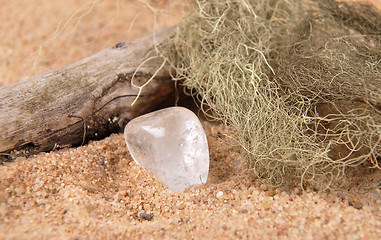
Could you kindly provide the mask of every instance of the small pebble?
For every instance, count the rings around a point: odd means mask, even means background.
[[[357,209],[362,209],[363,207],[363,203],[361,202],[355,202],[353,205],[354,208]]]
[[[128,193],[127,190],[121,190],[121,192],[120,190],[118,194],[122,197],[127,197]]]
[[[221,191],[220,191],[216,194],[216,198],[221,198],[223,196],[223,192]]]
[[[245,214],[249,212],[247,211],[249,210],[245,209],[240,212],[243,214]]]
[[[271,198],[272,197],[276,195],[276,192],[274,191],[269,191],[268,194]]]
[[[152,215],[144,212],[140,212],[138,215],[138,218],[141,219],[149,221],[153,220],[152,219]]]
[[[268,189],[267,185],[263,184],[262,184],[259,186],[260,190],[265,191]]]

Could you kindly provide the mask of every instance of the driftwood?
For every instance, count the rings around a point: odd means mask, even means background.
[[[170,76],[167,65],[157,72],[163,64],[163,60],[156,56],[155,45],[165,40],[174,29],[170,28],[155,34],[133,42],[121,42],[110,48],[61,69],[50,72],[0,88],[0,150],[1,156],[8,156],[11,151],[31,153],[51,150],[58,147],[78,145],[90,139],[101,139],[113,132],[120,132],[129,120],[135,117],[148,112],[174,103],[174,82],[170,80]],[[131,106],[140,90],[137,86],[141,86],[149,80],[154,74],[155,76],[142,90],[137,102]]]

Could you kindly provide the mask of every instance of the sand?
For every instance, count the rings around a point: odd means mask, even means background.
[[[208,136],[211,160],[208,184],[191,188],[181,193],[173,193],[150,173],[136,165],[130,157],[122,134],[114,134],[104,140],[91,142],[76,148],[66,148],[25,158],[19,157],[16,161],[0,164],[0,239],[381,239],[381,172],[361,167],[348,172],[348,177],[342,187],[324,191],[317,189],[307,189],[303,193],[298,187],[298,183],[290,182],[279,188],[273,187],[259,179],[255,179],[246,168],[244,153],[226,135],[234,134],[232,130],[219,124],[202,121]],[[70,0],[64,2],[36,0],[21,1],[3,1],[0,10],[0,86],[4,85],[63,66],[123,40],[134,40],[154,31],[152,12],[139,1],[93,1]],[[153,5],[162,9],[156,29],[172,25],[181,19],[181,6],[170,1],[152,1]],[[59,34],[53,35],[59,23],[61,27],[75,12],[79,11]],[[135,22],[130,29],[130,22]],[[81,16],[89,10],[89,14]]]

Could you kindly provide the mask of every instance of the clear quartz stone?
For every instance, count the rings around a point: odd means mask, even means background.
[[[209,170],[209,153],[206,135],[202,126],[196,115],[191,111],[182,107],[171,107],[141,116],[130,121],[125,128],[124,134],[129,152],[136,163],[142,167],[150,171],[174,192],[182,191],[186,188],[195,185],[206,183]]]

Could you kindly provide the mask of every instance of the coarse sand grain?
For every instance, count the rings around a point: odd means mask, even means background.
[[[380,179],[379,174],[372,176],[366,175],[367,179],[353,178],[357,182],[337,191],[323,192],[311,190],[304,192],[288,187],[281,189],[264,188],[261,181],[252,179],[247,173],[240,148],[227,143],[229,139],[225,136],[230,130],[222,126],[204,122],[210,147],[211,157],[210,176],[206,185],[191,188],[181,193],[174,193],[161,184],[152,174],[136,165],[129,155],[122,134],[115,134],[101,141],[92,142],[87,145],[76,148],[58,150],[48,153],[43,153],[27,159],[21,158],[11,163],[7,163],[0,168],[0,238],[15,239],[67,239],[177,239],[256,238],[260,239],[275,238],[306,239],[339,239],[345,237],[349,239],[376,239],[380,237],[381,221],[380,189],[368,186]]]
[[[253,177],[246,169],[245,156],[241,150],[227,135],[234,135],[234,131],[220,124],[203,121],[210,148],[210,172],[207,184],[191,188],[179,193],[173,193],[164,186],[150,173],[136,165],[129,154],[122,134],[114,134],[104,140],[91,142],[84,146],[56,150],[27,158],[19,157],[14,161],[0,165],[0,239],[381,239],[381,171],[360,167],[350,172],[343,185],[329,190],[309,189],[303,193],[298,187],[298,183],[289,183],[281,188],[273,188],[267,183]],[[0,86],[68,64],[114,44],[123,39],[132,40],[150,33],[153,29],[152,13],[139,1],[90,1],[96,4],[90,14],[72,20],[71,25],[46,46],[37,54],[41,43],[50,39],[60,21],[68,18],[84,5],[81,15],[91,8],[88,1],[81,0],[55,1],[34,0],[30,1],[3,1],[0,10],[0,64]],[[159,27],[169,26],[181,19],[181,7],[172,1],[149,1],[167,12],[176,13],[158,22]],[[132,21],[136,21],[130,31],[126,30]]]

